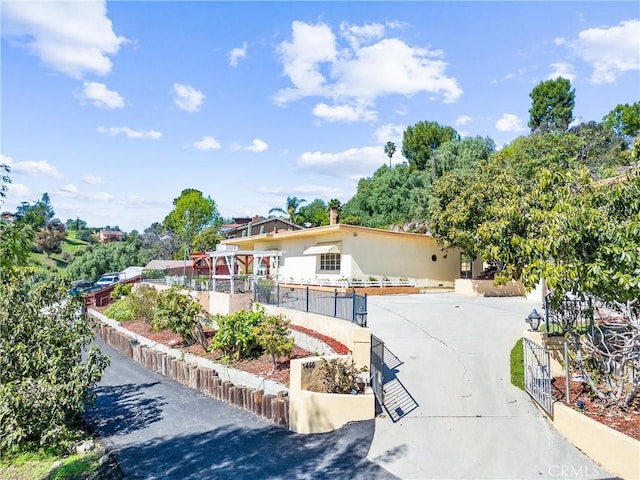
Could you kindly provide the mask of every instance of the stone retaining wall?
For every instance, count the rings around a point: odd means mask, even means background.
[[[274,423],[289,428],[289,399],[286,392],[275,394],[265,394],[264,390],[260,390],[249,387],[235,385],[229,381],[224,381],[214,369],[194,364],[142,344],[133,338],[94,317],[92,328],[95,334],[112,347],[121,353],[148,368],[181,384],[199,391],[216,399],[245,410]]]

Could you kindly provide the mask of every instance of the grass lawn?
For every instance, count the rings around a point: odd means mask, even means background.
[[[523,340],[521,337],[513,347],[510,354],[511,378],[511,383],[515,386],[523,390],[524,390],[524,361]]]
[[[87,247],[90,244],[76,238],[76,231],[68,231],[68,235],[64,242],[61,244],[62,253],[58,254],[53,254],[49,258],[45,253],[41,254],[33,252],[29,253],[29,265],[34,266],[38,271],[49,270],[53,270],[59,273],[65,273],[67,266],[67,262],[62,258],[65,253],[73,257],[76,252]]]
[[[9,460],[0,460],[0,480],[22,480],[45,479],[49,480],[76,479],[100,479],[100,459],[104,453],[100,450],[81,455],[60,456],[55,454],[42,451],[22,454]],[[53,465],[59,460],[62,464],[50,473]]]

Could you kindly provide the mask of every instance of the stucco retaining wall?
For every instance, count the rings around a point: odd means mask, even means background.
[[[321,393],[307,390],[305,386],[310,379],[305,379],[315,368],[321,357],[309,357],[304,359],[296,359],[291,361],[291,385],[289,395],[289,427],[292,431],[304,434],[329,432],[337,429],[349,422],[373,419],[375,415],[375,396],[371,393],[354,395]],[[349,356],[343,357],[336,356],[331,358],[350,358]]]
[[[536,404],[538,408],[552,423],[555,428],[568,440],[592,459],[611,473],[624,479],[635,480],[640,479],[640,441],[634,439],[597,421],[561,402],[554,402],[553,407],[553,417],[549,416]],[[525,331],[523,336],[550,350],[552,375],[564,375],[563,352],[564,337],[550,337],[544,332],[537,332]]]

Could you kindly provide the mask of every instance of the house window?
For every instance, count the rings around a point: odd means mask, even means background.
[[[340,271],[341,265],[341,254],[337,253],[328,253],[320,255],[320,271]]]
[[[464,253],[464,252],[460,254],[460,279],[472,279],[472,264],[473,260],[470,255]]]

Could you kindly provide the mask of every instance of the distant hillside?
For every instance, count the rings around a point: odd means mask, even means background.
[[[76,231],[68,231],[68,235],[62,245],[62,252],[59,254],[53,254],[48,258],[46,254],[31,252],[29,258],[29,265],[34,267],[39,271],[48,271],[64,274],[68,265],[73,259],[76,252],[88,249],[89,243],[76,238]]]

